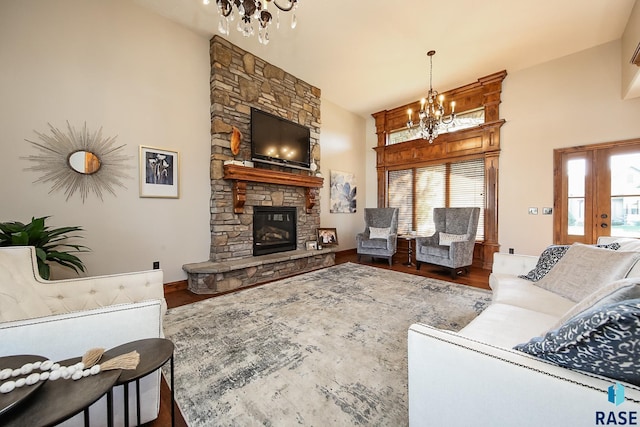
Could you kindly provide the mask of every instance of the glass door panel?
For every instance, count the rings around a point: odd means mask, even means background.
[[[585,200],[586,194],[585,190],[586,168],[586,160],[582,158],[567,161],[567,172],[568,204],[567,215],[565,219],[567,227],[567,235],[584,236],[585,232]]]
[[[616,154],[610,156],[611,186],[610,196],[611,212],[611,236],[636,237],[640,237],[640,153],[636,153]]]

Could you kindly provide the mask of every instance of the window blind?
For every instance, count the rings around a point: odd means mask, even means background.
[[[446,197],[446,164],[439,164],[416,169],[417,178],[416,181],[416,226],[418,235],[427,236],[433,235],[435,231],[435,227],[433,219],[433,209],[437,207],[445,207]]]
[[[388,207],[399,208],[398,217],[398,234],[408,234],[413,228],[413,169],[405,169],[407,170],[389,171],[388,176]]]
[[[449,207],[479,207],[481,210],[476,240],[484,240],[484,208],[485,204],[484,175],[484,161],[483,158],[447,164],[440,164],[412,169],[388,171],[388,207],[399,207],[399,222],[398,229],[400,235],[416,229],[418,235],[427,236],[432,235],[435,231],[433,219],[433,209],[437,207],[447,207],[447,199]]]
[[[484,163],[483,159],[476,159],[468,161],[451,163],[449,179],[450,179],[449,204],[450,207],[480,207],[480,215],[476,238],[478,240],[484,240],[484,214],[485,200],[484,177]]]

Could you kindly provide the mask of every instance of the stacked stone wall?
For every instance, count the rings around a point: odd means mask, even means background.
[[[253,206],[297,206],[298,221],[297,226],[298,237],[297,248],[304,249],[306,241],[316,239],[315,233],[320,224],[320,197],[310,213],[306,212],[304,188],[297,187],[248,183],[246,195],[245,212],[241,214],[234,213],[232,194],[232,182],[223,179],[223,163],[227,160],[251,160],[250,121],[250,109],[254,107],[311,128],[311,152],[313,161],[320,167],[319,137],[320,133],[320,90],[232,44],[217,35],[210,42],[211,70],[211,207],[211,240],[210,261],[230,261],[252,256],[252,224]],[[231,152],[230,143],[233,127],[237,128],[243,136],[239,154],[234,157]],[[255,163],[255,167],[265,168],[307,175],[308,171],[270,165],[266,166]]]

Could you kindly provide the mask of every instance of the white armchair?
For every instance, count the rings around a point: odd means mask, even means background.
[[[163,286],[163,274],[161,270],[157,270],[64,280],[48,281],[41,279],[38,272],[34,247],[1,247],[0,253],[0,356],[20,354],[35,354],[55,360],[81,356],[90,348],[101,347],[107,349],[129,342],[141,339],[162,337],[162,317],[166,310]],[[142,422],[147,422],[157,418],[159,407],[160,373],[156,372],[140,381]],[[104,398],[91,406],[91,425],[104,425],[106,418],[106,405]],[[123,425],[123,399],[122,386],[114,390],[115,425]],[[81,414],[65,422],[64,426],[84,425]],[[130,393],[130,407],[136,407],[135,393]],[[132,423],[136,415],[134,410],[130,415]]]

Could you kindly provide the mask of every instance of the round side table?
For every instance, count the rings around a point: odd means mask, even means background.
[[[118,369],[100,372],[99,374],[77,380],[67,379],[60,379],[53,381],[43,381],[43,385],[29,398],[7,413],[0,416],[0,423],[3,427],[44,426],[51,426],[61,423],[84,410],[85,427],[89,425],[89,407],[103,396],[108,393],[116,382],[122,371]],[[112,426],[112,402],[108,395],[107,404],[108,426]],[[60,365],[69,366],[81,361],[81,357],[59,361]]]
[[[407,241],[408,249],[408,258],[407,262],[402,265],[410,266],[414,266],[412,259],[413,250],[412,243],[416,238],[418,236],[412,235],[403,235],[399,237]]]
[[[135,381],[137,425],[140,425],[140,398],[139,381],[144,377],[161,368],[166,362],[170,361],[171,375],[171,425],[175,426],[175,420],[174,407],[175,403],[174,390],[174,361],[173,357],[174,345],[170,340],[161,338],[149,338],[127,343],[111,349],[104,353],[102,361],[105,361],[120,355],[128,353],[135,350],[140,354],[140,361],[135,370],[123,370],[114,387],[122,385],[124,393],[124,410],[125,414],[124,425],[129,427],[129,384]]]
[[[43,385],[43,381],[39,381],[39,382],[30,386],[24,386],[13,390],[12,392],[4,394],[0,394],[0,418],[4,413],[9,411],[26,399],[40,387]],[[47,360],[43,357],[34,355],[16,355],[14,356],[10,356],[0,357],[0,370],[2,369],[9,368],[14,369],[22,367],[25,363],[32,363]],[[0,381],[0,383],[4,383],[6,381]],[[9,381],[10,379],[5,380]]]

